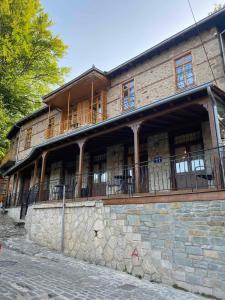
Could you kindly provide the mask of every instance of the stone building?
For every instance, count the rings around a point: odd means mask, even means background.
[[[225,14],[224,9],[198,22],[197,29],[195,25],[189,27],[115,68],[105,73],[94,66],[73,80],[43,97],[43,107],[16,123],[7,135],[12,145],[0,168],[9,179],[6,201],[11,215],[24,217],[26,213],[26,224],[30,238],[60,251],[61,239],[61,212],[63,195],[66,200],[65,216],[64,251],[73,256],[128,272],[137,276],[176,285],[186,289],[224,299],[225,289],[225,230],[224,225],[225,207],[224,176],[224,158],[225,66],[224,41]]]

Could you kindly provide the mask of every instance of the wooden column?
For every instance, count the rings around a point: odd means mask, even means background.
[[[81,197],[82,181],[83,165],[84,149],[85,141],[87,140],[80,140],[82,141],[78,141],[79,149],[80,150],[79,155],[79,163],[78,180],[77,187],[78,193],[78,197]]]
[[[20,173],[18,172],[17,171],[16,176],[15,188],[14,193],[15,193],[14,196],[14,200],[13,198],[14,202],[15,207],[17,204],[18,195],[17,194],[18,189],[19,177]]]
[[[32,181],[31,187],[33,187],[36,183],[37,179],[38,167],[38,160],[39,159],[35,160],[34,165],[34,171]]]
[[[206,107],[208,111],[210,130],[211,134],[212,146],[213,150],[212,151],[212,165],[216,182],[217,188],[217,189],[221,189],[223,186],[222,178],[221,173],[221,163],[219,151],[219,146],[217,134],[216,125],[216,117],[214,113],[214,109],[212,101],[209,101],[207,105],[204,107]]]
[[[141,124],[140,122],[136,123],[133,124],[129,126],[132,130],[134,135],[134,161],[135,167],[134,165],[135,177],[135,192],[138,193],[140,192],[140,158],[139,141],[139,132]]]
[[[44,182],[45,178],[46,162],[47,156],[47,152],[43,152],[42,155],[42,159],[41,174],[39,189],[39,201],[41,201],[43,193]]]
[[[67,132],[69,129],[69,121],[70,107],[70,91],[68,95],[67,108]]]
[[[92,79],[91,88],[91,115],[90,120],[92,124],[93,122],[93,110],[94,96],[94,84]]]

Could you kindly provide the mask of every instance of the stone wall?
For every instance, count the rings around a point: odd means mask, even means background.
[[[225,201],[184,202],[129,205],[112,205],[104,206],[101,201],[91,201],[79,203],[67,203],[65,211],[65,238],[64,242],[66,254],[93,263],[107,266],[149,280],[178,286],[191,291],[225,299]],[[50,248],[60,250],[61,224],[61,204],[49,204],[35,205],[29,208],[26,220],[26,227],[30,238],[35,241]]]
[[[193,65],[194,79],[196,86],[213,80],[211,71],[205,56],[205,54],[198,36],[196,36],[176,45],[141,63],[117,76],[111,80],[111,87],[108,92],[107,99],[107,111],[108,117],[116,116],[122,112],[121,106],[122,96],[121,84],[129,80],[134,79],[135,89],[135,105],[138,107],[148,104],[160,98],[172,95],[178,92],[176,88],[174,72],[174,59],[185,53],[191,52],[193,60]],[[223,67],[218,36],[216,28],[212,28],[211,30],[203,32],[201,36],[204,42],[204,45],[212,65],[213,71],[217,80],[217,84],[221,89],[225,89],[225,85]]]
[[[23,159],[29,154],[33,147],[44,142],[46,140],[45,133],[46,128],[47,130],[48,122],[48,113],[44,113],[44,114],[32,120],[27,122],[26,124],[22,126],[20,131],[19,138],[18,160],[22,160]],[[26,130],[31,127],[32,127],[32,132],[31,147],[28,149],[24,149],[26,134]],[[55,116],[55,129],[58,130],[61,114],[60,112],[56,110],[52,110],[50,116],[50,117]]]
[[[21,208],[19,207],[12,207],[7,209],[8,212],[8,216],[15,220],[15,221],[19,221],[20,219],[20,214]]]

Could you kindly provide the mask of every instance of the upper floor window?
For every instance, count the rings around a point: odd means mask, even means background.
[[[123,84],[122,89],[122,107],[123,111],[125,111],[135,107],[135,99],[134,84],[134,80],[132,80],[128,82]]]
[[[176,81],[176,87],[179,89],[181,89],[189,87],[193,85],[194,83],[193,69],[192,60],[192,55],[190,54],[188,54],[175,60]]]
[[[29,128],[26,130],[25,143],[24,149],[27,149],[31,147],[31,142],[32,132],[32,128],[33,127]]]

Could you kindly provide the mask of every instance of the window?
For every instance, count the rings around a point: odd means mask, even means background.
[[[125,111],[135,107],[135,101],[134,84],[134,80],[132,80],[128,82],[124,84],[123,83],[122,90],[123,88],[122,94],[123,92],[122,99],[122,107],[123,111]]]
[[[175,60],[176,81],[176,87],[179,89],[183,89],[192,86],[194,83],[193,70],[192,61],[192,57],[191,53],[180,58]]]
[[[32,132],[32,128],[28,128],[26,131],[25,144],[24,149],[27,149],[31,147],[31,142]]]

